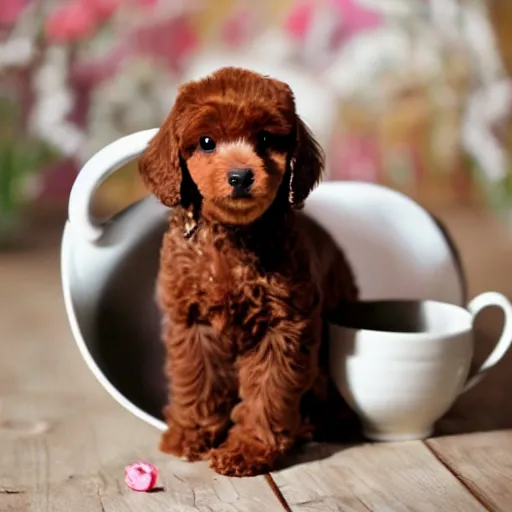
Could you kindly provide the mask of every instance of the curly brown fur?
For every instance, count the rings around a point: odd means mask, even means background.
[[[208,458],[214,470],[225,475],[248,476],[271,470],[277,462],[296,442],[309,438],[318,426],[314,422],[326,420],[329,399],[325,344],[322,344],[324,319],[343,300],[357,300],[357,289],[348,262],[329,236],[313,222],[296,211],[320,178],[324,160],[319,146],[296,113],[292,92],[286,84],[245,70],[227,67],[204,79],[182,86],[170,115],[140,160],[140,172],[149,189],[166,204],[174,207],[162,246],[157,298],[164,317],[163,337],[167,351],[167,370],[171,396],[165,414],[169,428],[161,439],[161,450],[193,460]],[[227,177],[230,170],[251,168],[254,178],[242,198],[236,197]],[[215,141],[215,149],[206,151],[199,139],[206,136]]]

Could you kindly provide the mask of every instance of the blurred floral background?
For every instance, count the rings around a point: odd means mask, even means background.
[[[374,181],[399,189],[427,206],[454,203],[482,204],[508,214],[512,209],[512,179],[510,167],[512,86],[507,74],[512,66],[511,38],[512,4],[502,0],[222,0],[0,0],[0,244],[7,242],[20,231],[27,217],[41,211],[65,212],[69,191],[81,166],[95,151],[127,133],[159,126],[172,105],[178,84],[228,64],[242,65],[286,80],[296,92],[298,109],[326,150],[329,161],[325,179]],[[132,164],[107,182],[98,195],[98,208],[116,209],[146,194]]]

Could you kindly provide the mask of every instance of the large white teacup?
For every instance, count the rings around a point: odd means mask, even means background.
[[[452,405],[460,394],[474,386],[506,354],[512,343],[512,307],[506,297],[494,292],[487,292],[474,298],[466,309],[456,305],[433,301],[374,301],[344,306],[336,320],[337,324],[331,324],[330,363],[331,374],[339,390],[362,421],[365,435],[370,439],[381,441],[395,441],[421,439],[430,436],[434,424]],[[505,318],[502,334],[494,350],[475,374],[468,379],[474,350],[473,327],[474,318],[483,308],[497,306],[503,310]]]
[[[106,178],[129,161],[140,156],[157,129],[132,134],[111,143],[91,158],[82,169],[74,184],[69,203],[69,219],[66,225],[62,245],[62,280],[66,309],[75,340],[86,363],[105,389],[122,405],[134,414],[158,428],[165,428],[162,418],[162,408],[167,397],[166,384],[162,369],[165,349],[159,339],[160,317],[154,299],[154,286],[157,273],[160,244],[168,222],[169,211],[151,196],[135,204],[110,219],[95,219],[91,213],[91,205],[95,192]],[[416,203],[402,194],[374,184],[326,182],[320,185],[306,201],[305,213],[326,229],[345,252],[353,266],[363,299],[430,299],[462,305],[465,301],[465,282],[460,264],[449,238],[433,217]]]

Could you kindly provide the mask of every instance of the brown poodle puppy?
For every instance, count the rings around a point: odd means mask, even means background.
[[[208,458],[212,468],[223,475],[252,476],[273,469],[278,458],[315,430],[315,417],[321,418],[319,403],[326,399],[327,371],[321,357],[323,318],[343,300],[356,300],[357,290],[348,263],[329,236],[310,220],[296,212],[320,179],[324,161],[322,150],[295,111],[294,95],[285,83],[239,68],[224,68],[203,79],[185,84],[179,91],[171,113],[139,161],[140,172],[149,189],[167,206],[174,207],[163,243],[158,282],[158,297],[163,316],[163,337],[167,351],[167,371],[170,387],[170,400],[165,412],[168,428],[160,443],[161,450],[192,460]]]

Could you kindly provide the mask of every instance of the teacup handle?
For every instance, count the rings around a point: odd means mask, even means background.
[[[487,372],[501,360],[512,344],[512,306],[509,300],[501,294],[496,292],[486,292],[475,297],[468,305],[468,309],[472,315],[474,320],[480,311],[488,307],[497,306],[503,310],[504,314],[504,324],[502,333],[494,349],[477,371],[467,382],[464,387],[462,392],[466,392],[480,382]]]
[[[159,129],[151,129],[134,133],[116,140],[99,151],[88,160],[79,173],[74,183],[70,194],[68,210],[68,217],[71,228],[93,244],[101,237],[103,230],[103,225],[106,221],[101,222],[91,217],[91,203],[95,193],[101,184],[105,180],[130,161],[138,157],[145,149],[150,141],[157,133]]]

